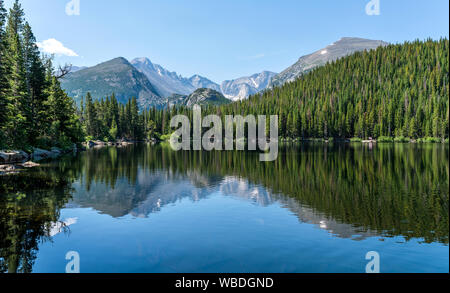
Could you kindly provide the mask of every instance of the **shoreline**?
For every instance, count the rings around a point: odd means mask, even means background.
[[[49,159],[57,159],[64,155],[81,152],[90,149],[98,149],[106,147],[115,147],[120,148],[135,144],[144,143],[155,145],[155,144],[167,142],[167,141],[150,140],[148,141],[128,141],[110,142],[92,141],[81,143],[81,147],[76,147],[75,144],[73,149],[68,149],[64,150],[57,148],[52,148],[50,151],[36,148],[34,149],[33,153],[29,154],[21,150],[7,151],[0,150],[0,176],[17,174],[28,169],[41,166],[38,162]],[[362,140],[340,139],[294,139],[280,138],[279,142],[283,144],[288,143],[292,144],[311,143],[319,143],[327,145],[335,143],[342,144],[357,144],[373,146],[375,144],[393,144],[391,145],[417,144],[422,145],[427,144],[448,145],[448,139],[440,142],[420,141],[416,140],[404,141],[392,141]]]
[[[327,139],[323,138],[279,138],[279,142],[310,142],[333,143],[359,143],[366,144],[373,143],[371,144],[378,143],[406,144],[449,144],[449,139],[435,138],[431,137],[427,137],[415,139],[406,138],[402,137],[380,137],[379,139],[375,139],[369,138],[370,139],[352,138],[331,138]]]
[[[66,154],[80,152],[89,149],[108,147],[119,147],[119,148],[140,143],[148,143],[154,145],[160,143],[167,142],[164,140],[151,139],[153,140],[136,141],[119,140],[115,142],[106,142],[95,140],[80,143],[81,147],[77,147],[75,143],[71,149],[62,149],[53,147],[49,150],[34,148],[32,154],[21,150],[12,150],[10,151],[0,150],[0,175],[3,175],[8,172],[14,172],[14,170],[9,170],[11,166],[19,166],[19,169],[26,168],[30,168],[40,165],[35,163],[47,159],[55,159]],[[384,138],[380,140],[374,139],[366,139],[364,140],[359,138],[343,139],[336,139],[332,138],[328,139],[308,138],[280,138],[277,140],[281,143],[322,143],[326,144],[335,143],[348,143],[371,144],[439,144],[444,145],[449,143],[449,139],[427,138],[414,139],[404,138]]]
[[[78,148],[74,144],[72,149],[62,149],[54,147],[53,146],[50,150],[46,150],[38,148],[34,148],[32,153],[28,153],[24,151],[20,150],[16,150],[6,151],[0,150],[0,175],[16,174],[24,170],[40,166],[38,162],[47,159],[55,159],[67,154],[82,151]]]

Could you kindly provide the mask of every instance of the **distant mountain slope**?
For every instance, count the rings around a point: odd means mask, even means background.
[[[344,37],[338,41],[314,53],[302,57],[293,65],[274,77],[268,87],[279,86],[287,82],[293,81],[300,76],[308,72],[317,67],[325,65],[327,63],[352,54],[359,51],[375,49],[380,46],[387,46],[389,43],[377,40],[371,40],[359,38],[352,38]]]
[[[225,97],[234,101],[246,99],[251,95],[255,94],[261,91],[266,89],[269,84],[271,80],[276,74],[272,72],[267,71],[263,71],[262,73],[257,74],[247,77],[243,77],[233,80],[224,81],[221,86],[221,90]]]
[[[153,64],[148,58],[136,58],[130,62],[135,68],[144,74],[154,86],[157,90],[160,95],[164,97],[167,97],[175,93],[186,95],[191,93],[195,90],[190,83],[190,82],[179,75],[175,72],[171,72],[167,70],[161,66],[157,64]]]
[[[195,89],[206,88],[212,89],[216,91],[220,92],[220,87],[219,85],[204,77],[197,75],[195,75],[190,78],[189,77],[189,81]]]
[[[162,97],[168,97],[174,94],[188,95],[190,94],[199,88],[209,88],[220,91],[220,86],[208,79],[199,75],[195,75],[190,78],[185,78],[175,72],[171,72],[158,64],[154,64],[147,58],[136,58],[130,62],[136,69],[146,75],[146,76]]]
[[[76,66],[72,66],[71,68],[71,72],[73,73],[87,68],[88,67],[80,66],[82,67]]]
[[[207,88],[200,88],[195,91],[195,92],[188,96],[185,102],[185,106],[191,107],[195,105],[195,104],[202,105],[218,105],[227,104],[231,102],[230,100],[226,98],[219,92],[215,90]]]
[[[166,98],[166,106],[169,105],[170,107],[178,105],[184,105],[184,103],[186,100],[188,96],[189,95],[187,95],[174,94]]]
[[[121,57],[84,69],[71,73],[64,78],[61,84],[63,89],[78,102],[90,91],[93,99],[100,99],[115,93],[116,97],[120,103],[126,103],[132,96],[137,97],[140,108],[147,108],[153,106],[158,106],[163,105],[164,101],[145,75],[133,67],[125,58]]]
[[[193,107],[195,104],[200,105],[219,105],[228,104],[232,102],[232,101],[226,98],[219,92],[212,89],[206,88],[202,88],[195,90],[192,94],[188,95],[183,95],[175,94],[167,98],[166,103],[172,106],[177,105],[181,105],[189,107]]]

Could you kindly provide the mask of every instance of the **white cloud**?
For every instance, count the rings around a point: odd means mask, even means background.
[[[39,42],[37,42],[37,46],[44,52],[49,54],[66,55],[64,56],[74,57],[78,57],[77,53],[70,49],[65,47],[61,42],[53,38]]]

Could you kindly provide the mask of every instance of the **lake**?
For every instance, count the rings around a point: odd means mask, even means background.
[[[80,258],[80,272],[85,273],[101,272],[112,273],[203,273],[207,272],[262,273],[365,273],[367,263],[366,254],[372,250],[380,254],[380,272],[404,273],[409,272],[449,272],[449,145],[380,144],[372,146],[357,144],[307,144],[280,145],[279,158],[274,162],[259,162],[259,153],[247,151],[216,152],[172,151],[169,145],[136,145],[120,148],[93,149],[53,161],[43,162],[39,167],[14,175],[0,177],[0,272],[65,273],[67,262],[66,253],[76,251]]]

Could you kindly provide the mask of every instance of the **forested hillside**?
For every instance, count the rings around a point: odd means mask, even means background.
[[[308,137],[312,138],[335,137],[360,137],[401,136],[414,138],[421,137],[448,137],[449,117],[449,45],[448,38],[437,41],[428,40],[424,42],[419,41],[383,47],[367,52],[360,52],[316,69],[302,78],[278,88],[253,96],[249,100],[222,107],[221,113],[262,114],[279,114],[280,137]]]
[[[404,137],[413,138],[434,137],[440,140],[448,138],[449,126],[449,45],[448,38],[436,41],[430,40],[379,47],[375,50],[359,52],[315,69],[294,81],[252,96],[247,100],[218,106],[210,105],[203,106],[203,114],[236,115],[279,115],[279,136],[286,138],[332,138]],[[82,99],[81,107],[77,108],[73,100],[61,89],[60,80],[65,72],[55,72],[50,58],[41,55],[36,45],[36,41],[30,26],[24,19],[24,13],[17,0],[8,14],[0,0],[0,149],[22,148],[29,149],[33,146],[48,148],[52,146],[66,147],[74,143],[90,139],[113,140],[123,138],[138,140],[171,133],[173,129],[169,127],[171,117],[180,114],[192,115],[192,110],[185,106],[167,107],[163,110],[156,107],[143,111],[139,110],[139,97],[134,98],[131,92],[127,104],[113,95],[100,100],[92,99],[91,93]]]
[[[430,137],[441,139],[448,138],[449,124],[449,43],[447,38],[436,41],[431,40],[385,46],[371,51],[359,52],[316,69],[295,81],[250,97],[249,99],[218,107],[211,106],[203,107],[204,114],[237,115],[279,115],[279,136],[286,138],[348,138],[357,137],[362,138],[375,137],[419,138]],[[191,110],[184,106],[158,111],[154,109],[146,112],[146,120],[154,121],[155,131],[164,134],[170,133],[169,123],[172,116],[179,114],[192,115]]]

